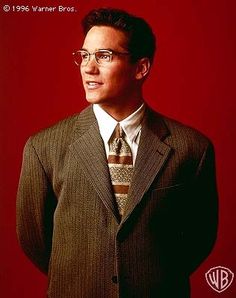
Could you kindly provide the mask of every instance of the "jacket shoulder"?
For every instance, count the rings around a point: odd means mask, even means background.
[[[68,149],[71,144],[74,140],[75,136],[78,136],[78,131],[82,126],[84,129],[86,123],[90,124],[92,116],[91,109],[87,108],[79,113],[73,115],[58,122],[52,126],[42,130],[31,136],[28,140],[25,146],[24,151],[24,158],[37,158],[40,162],[48,176],[51,177],[54,170],[58,169],[59,165],[62,165],[67,155]]]
[[[78,113],[77,113],[66,118],[61,120],[53,125],[38,132],[34,134],[30,137],[28,141],[30,141],[32,145],[36,147],[40,145],[41,147],[43,144],[46,146],[54,145],[59,144],[62,146],[70,143],[73,139],[73,136],[75,131],[80,125],[84,126],[84,121],[85,123],[87,118],[91,118],[91,109],[92,108],[88,107],[87,108]]]
[[[179,140],[185,140],[185,142],[188,142],[193,141],[199,143],[206,144],[204,145],[211,143],[210,139],[205,134],[201,132],[197,129],[178,121],[165,116],[163,116],[163,119],[170,132],[171,136]]]
[[[43,129],[34,134],[30,137],[31,141],[35,144],[44,140],[45,141],[54,140],[54,138],[59,138],[68,139],[74,129],[75,125],[78,120],[80,113],[78,113],[73,115],[59,121],[53,125],[49,127]]]
[[[201,132],[197,129],[183,123],[179,121],[166,116],[154,111],[152,111],[151,121],[155,122],[159,124],[156,128],[157,132],[160,126],[165,132],[165,137],[162,141],[165,143],[181,155],[183,154],[185,155],[192,154],[196,156],[202,155],[209,147],[213,149],[213,145],[210,139],[205,134]]]

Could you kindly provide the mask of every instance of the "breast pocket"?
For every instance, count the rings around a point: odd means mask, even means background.
[[[160,202],[165,199],[173,200],[177,201],[175,200],[181,199],[185,189],[185,185],[182,183],[178,184],[176,184],[164,187],[153,189],[151,195],[153,199],[160,200]]]

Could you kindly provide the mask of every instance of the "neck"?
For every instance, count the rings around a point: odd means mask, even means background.
[[[144,101],[143,101],[142,97],[141,97],[134,99],[120,102],[116,105],[100,104],[100,107],[105,111],[112,117],[119,122],[126,118],[130,115],[140,107]]]

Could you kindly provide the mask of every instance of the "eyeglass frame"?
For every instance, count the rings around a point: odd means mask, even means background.
[[[111,57],[110,61],[107,61],[107,63],[111,63],[113,59],[113,55],[121,56],[124,55],[130,55],[130,53],[128,52],[121,52],[110,49],[99,49],[92,53],[90,53],[86,50],[85,49],[81,49],[72,53],[73,57],[77,54],[80,53],[84,52],[88,54],[88,59],[86,63],[82,65],[83,62],[82,60],[81,63],[77,63],[74,59],[74,63],[78,66],[83,65],[81,66],[87,66],[87,65],[90,60],[90,56],[94,55],[95,59],[95,61],[99,66],[103,64],[101,63],[99,63],[97,57],[96,58],[96,53],[104,53],[106,52],[110,54],[111,56]]]

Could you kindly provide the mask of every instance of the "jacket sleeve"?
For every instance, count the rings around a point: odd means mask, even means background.
[[[218,198],[216,182],[215,160],[214,151],[212,144],[209,144],[203,154],[199,163],[193,183],[190,187],[188,196],[186,202],[186,221],[184,225],[185,227],[183,235],[184,246],[183,257],[185,264],[185,268],[190,275],[202,262],[209,254],[211,251],[215,242],[217,234],[218,218]]]
[[[24,252],[28,257],[42,272],[47,273],[50,256],[53,225],[53,215],[56,205],[56,201],[50,182],[40,161],[35,149],[32,144],[31,139],[29,139],[25,146],[24,151],[23,160],[17,196],[16,216],[17,228],[17,234],[19,242]]]

